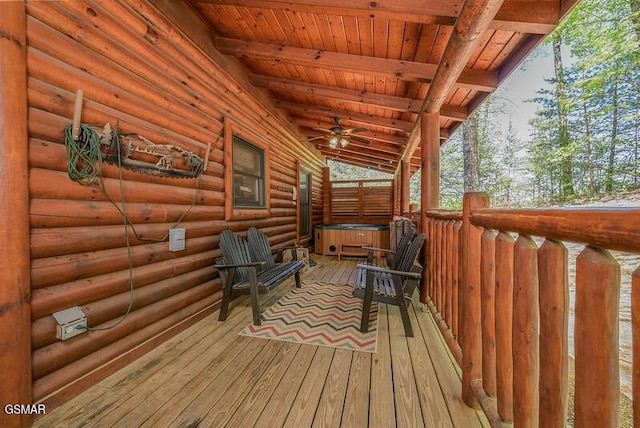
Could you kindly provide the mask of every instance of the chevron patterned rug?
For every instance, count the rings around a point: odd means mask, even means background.
[[[362,309],[362,300],[351,296],[353,288],[350,284],[335,284],[312,281],[303,281],[301,288],[294,288],[268,309],[262,313],[263,322],[261,326],[249,325],[240,332],[241,335],[337,348],[375,353],[377,348],[378,305],[373,301],[369,323],[369,330],[366,334],[359,331]]]

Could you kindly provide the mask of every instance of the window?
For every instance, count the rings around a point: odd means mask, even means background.
[[[267,218],[271,215],[270,208],[270,150],[269,145],[261,141],[259,136],[240,128],[231,120],[225,117],[224,128],[224,217],[226,221],[260,219]]]
[[[234,135],[233,140],[233,203],[234,207],[256,208],[266,208],[265,187],[265,156],[263,150]]]

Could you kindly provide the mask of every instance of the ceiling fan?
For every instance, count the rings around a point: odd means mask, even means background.
[[[333,149],[337,148],[338,142],[344,148],[348,143],[348,137],[352,134],[365,131],[369,129],[360,127],[348,129],[340,125],[341,120],[338,116],[333,118],[335,125],[329,129],[319,128],[312,128],[315,130],[321,131],[327,133],[325,136],[315,137],[308,140],[311,141],[316,139],[325,138],[325,137],[329,139],[329,147]]]

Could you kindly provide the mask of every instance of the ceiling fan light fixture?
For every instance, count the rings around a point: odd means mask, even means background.
[[[343,149],[344,148],[347,146],[348,142],[345,138],[341,138],[340,141],[340,143]]]
[[[338,142],[338,138],[334,136],[329,141],[329,147],[333,149],[335,149],[337,146]]]

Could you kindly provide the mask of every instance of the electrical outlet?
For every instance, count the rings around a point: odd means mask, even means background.
[[[87,319],[80,307],[73,307],[52,314],[57,323],[57,338],[60,340],[65,340],[78,335],[87,331]]]
[[[169,250],[173,252],[177,251],[181,251],[185,250],[185,230],[186,229],[182,228],[169,229]]]
[[[65,340],[80,334],[87,331],[87,322],[86,318],[85,318],[66,324],[57,326],[57,337],[61,340]]]

